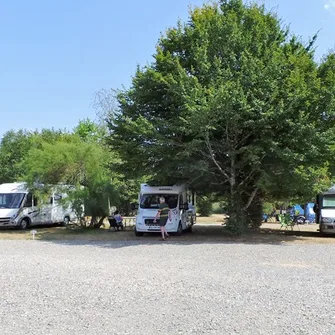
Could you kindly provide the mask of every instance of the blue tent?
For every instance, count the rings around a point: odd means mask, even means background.
[[[316,219],[316,216],[313,209],[314,205],[314,203],[307,203],[305,206],[305,214],[304,214],[307,221],[309,221],[309,223],[315,223]]]
[[[305,214],[304,210],[301,205],[297,204],[293,206],[292,209],[292,214],[295,215],[303,215]]]

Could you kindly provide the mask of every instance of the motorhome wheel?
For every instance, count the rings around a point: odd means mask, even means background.
[[[138,232],[135,228],[135,235],[136,237],[140,237],[143,236],[143,232]]]
[[[182,225],[180,221],[177,232],[176,233],[177,236],[181,236],[183,231],[182,229]]]
[[[28,219],[23,219],[20,224],[20,229],[24,230],[28,228],[29,224],[29,223]]]
[[[64,226],[65,226],[69,225],[70,221],[70,218],[67,216],[65,217],[63,223],[64,221]]]
[[[187,232],[192,233],[193,229],[193,225],[192,225],[187,228]]]

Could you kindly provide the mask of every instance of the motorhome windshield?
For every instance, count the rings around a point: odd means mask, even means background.
[[[20,207],[22,202],[25,195],[24,193],[0,193],[0,208],[2,208],[15,209]]]
[[[335,194],[331,194],[333,195],[324,195],[323,198],[323,202],[322,207],[325,208],[335,208]]]
[[[140,207],[140,208],[147,209],[151,208],[152,209],[158,209],[159,207],[160,202],[159,197],[164,197],[166,202],[171,210],[177,207],[178,203],[178,195],[176,194],[145,194],[141,196]]]

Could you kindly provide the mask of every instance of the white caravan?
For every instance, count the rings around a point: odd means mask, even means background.
[[[316,214],[316,221],[319,225],[320,231],[323,234],[335,234],[335,184],[327,191],[317,195],[316,203],[314,207],[314,210]]]
[[[61,223],[67,224],[71,221],[75,219],[75,214],[71,209],[69,205],[66,209],[61,203],[61,199],[66,195],[53,192],[50,196],[48,203],[39,203],[39,200],[31,194],[27,188],[25,183],[8,183],[0,185],[0,227],[16,227],[24,229],[31,225],[43,225]]]
[[[168,220],[166,226],[167,232],[176,233],[180,235],[185,230],[191,231],[196,221],[195,201],[196,201],[194,192],[188,191],[186,185],[164,186],[152,186],[142,183],[139,195],[139,204],[136,218],[135,235],[140,237],[144,233],[159,232],[160,228],[158,223],[153,222],[159,208],[159,198],[164,197],[171,211],[171,220]]]

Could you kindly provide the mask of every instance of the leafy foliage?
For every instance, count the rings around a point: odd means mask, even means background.
[[[177,27],[169,29],[159,41],[153,63],[143,68],[138,68],[129,89],[118,92],[119,109],[109,117],[110,145],[118,151],[127,171],[133,175],[151,174],[157,182],[165,183],[188,182],[196,188],[227,197],[230,216],[229,227],[238,234],[249,226],[256,226],[261,222],[262,202],[264,198],[283,197],[305,198],[330,184],[330,170],[334,139],[333,100],[334,95],[333,60],[330,55],[319,67],[313,59],[313,44],[315,37],[306,45],[282,26],[275,14],[267,12],[264,7],[254,4],[246,5],[240,0],[227,0],[197,8],[190,12],[190,21],[186,24],[179,22]],[[324,103],[320,111],[320,99]]]
[[[96,143],[103,144],[104,139],[106,135],[106,127],[102,125],[98,124],[87,118],[88,119],[81,120],[78,125],[74,130],[74,134],[78,135],[83,141]]]
[[[39,141],[46,141],[51,143],[62,136],[66,136],[66,134],[59,130],[49,129],[43,129],[39,132],[31,132],[24,130],[13,131],[13,130],[7,132],[3,137],[0,143],[0,183],[7,183],[14,182],[20,179],[24,171],[24,166],[22,162],[31,148],[37,145]]]
[[[209,216],[213,213],[213,200],[211,196],[208,196],[204,195],[202,196],[198,196],[197,199],[197,211],[199,215],[208,217]]]
[[[104,124],[85,119],[79,122],[78,126],[71,133],[59,130],[49,129],[44,129],[39,132],[30,132],[21,130],[17,132],[11,131],[5,134],[0,145],[0,182],[14,182],[20,180],[27,181],[30,186],[39,197],[46,200],[49,194],[51,185],[58,185],[60,191],[68,193],[66,201],[71,203],[80,217],[83,203],[85,206],[86,215],[92,216],[91,226],[99,226],[105,216],[109,214],[110,205],[115,206],[123,213],[130,214],[130,203],[137,200],[138,186],[141,180],[127,179],[119,167],[121,162],[117,154],[110,151],[105,142],[106,128]],[[43,188],[35,188],[36,184],[44,184]]]
[[[67,192],[69,195],[69,200],[76,200],[77,205],[85,204],[85,210],[86,214],[92,216],[91,227],[98,227],[102,224],[103,220],[109,213],[109,203],[118,203],[118,197],[111,182],[111,177],[106,162],[106,150],[95,142],[83,141],[79,136],[67,134],[50,143],[39,138],[34,139],[36,144],[27,154],[22,164],[25,171],[23,178],[32,188],[34,184],[55,185],[69,185]],[[107,153],[110,159],[111,154]]]
[[[5,134],[2,139],[0,145],[0,184],[3,183],[13,182],[17,181],[18,176],[22,175],[22,168],[19,164],[25,156],[29,150],[31,146],[31,133],[23,130],[16,131],[10,131]]]

